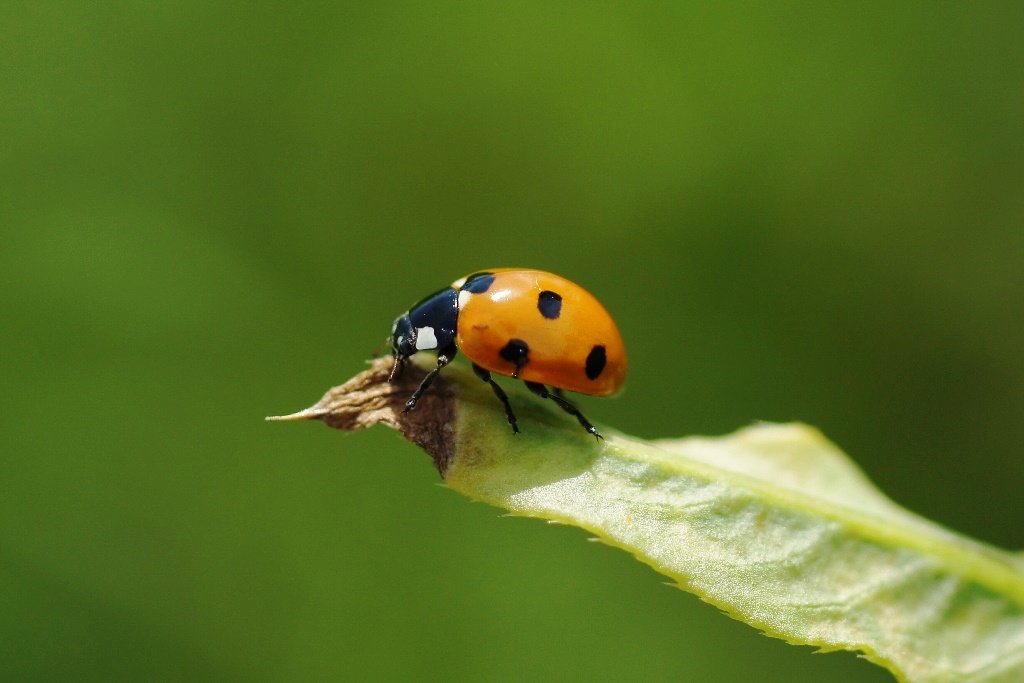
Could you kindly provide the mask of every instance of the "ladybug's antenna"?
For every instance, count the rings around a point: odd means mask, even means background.
[[[382,357],[385,346],[390,344],[390,340],[385,340],[380,344],[379,344],[372,350],[371,354],[373,358],[377,358]]]

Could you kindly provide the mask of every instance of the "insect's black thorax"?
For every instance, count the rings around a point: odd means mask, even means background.
[[[448,287],[418,302],[406,313],[395,321],[392,336],[392,345],[395,355],[402,358],[408,357],[421,350],[444,349],[454,346],[458,319],[458,290]]]

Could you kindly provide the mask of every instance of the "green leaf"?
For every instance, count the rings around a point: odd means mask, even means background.
[[[283,419],[318,419],[347,430],[382,421],[396,427],[433,454],[448,487],[516,514],[579,526],[675,580],[677,585],[773,637],[826,650],[855,650],[907,681],[1024,681],[1024,559],[947,530],[896,505],[876,489],[848,457],[813,428],[798,424],[759,424],[725,437],[643,441],[601,427],[606,439],[597,443],[570,418],[532,396],[511,392],[523,432],[514,436],[490,390],[462,367],[450,366],[416,411],[402,415],[400,406],[422,374],[411,373],[393,386],[385,382],[391,363],[385,359],[348,383],[329,392],[316,406]]]

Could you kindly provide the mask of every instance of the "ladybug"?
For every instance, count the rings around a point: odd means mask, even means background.
[[[504,390],[492,379],[491,372],[523,380],[532,393],[552,401],[575,418],[586,431],[600,439],[602,435],[571,402],[562,397],[561,390],[599,396],[614,394],[624,383],[627,367],[625,348],[616,323],[597,299],[579,285],[552,273],[538,270],[509,268],[476,272],[456,281],[452,285],[421,300],[396,319],[392,327],[391,344],[395,363],[389,381],[401,373],[406,359],[419,351],[437,350],[437,366],[427,374],[405,405],[403,413],[412,410],[436,376],[460,351],[471,360],[474,373],[491,388],[501,402],[514,433],[519,432],[517,420]]]

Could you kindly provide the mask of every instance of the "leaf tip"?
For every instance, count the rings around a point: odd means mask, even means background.
[[[265,421],[297,421],[315,419],[319,419],[324,415],[324,411],[313,406],[294,413],[283,415],[264,417]]]
[[[398,430],[407,439],[424,448],[432,457],[439,472],[444,476],[453,453],[454,447],[450,426],[454,420],[455,405],[453,387],[443,378],[438,378],[432,386],[430,394],[423,399],[414,411],[404,412],[404,404],[426,373],[414,363],[410,363],[402,376],[390,381],[393,361],[387,357],[369,361],[369,368],[341,385],[329,389],[315,405],[292,414],[265,417],[266,421],[291,421],[318,420],[330,427],[347,431],[356,431],[381,423]]]

